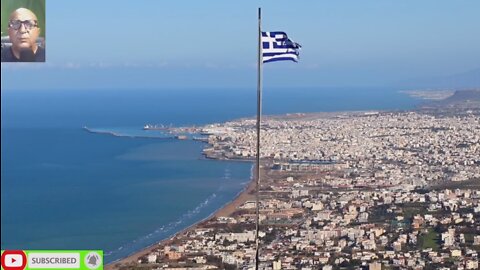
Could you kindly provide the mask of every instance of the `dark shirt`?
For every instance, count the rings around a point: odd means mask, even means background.
[[[10,47],[2,48],[1,55],[1,62],[22,62],[22,61],[14,56],[11,46]],[[38,46],[37,50],[35,54],[35,58],[34,61],[27,61],[30,62],[45,62],[45,49],[39,46]]]

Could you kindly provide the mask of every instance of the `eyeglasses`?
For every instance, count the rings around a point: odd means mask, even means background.
[[[38,24],[36,20],[27,20],[23,21],[19,20],[10,20],[9,23],[9,27],[15,30],[16,30],[20,29],[22,24],[23,24],[26,30],[30,30],[36,27],[38,27]]]

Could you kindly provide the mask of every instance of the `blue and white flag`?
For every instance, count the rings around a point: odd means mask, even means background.
[[[263,63],[271,62],[276,61],[291,60],[298,63],[299,55],[299,50],[301,47],[301,45],[297,43],[290,40],[285,32],[262,32],[261,43],[262,41],[262,53]]]

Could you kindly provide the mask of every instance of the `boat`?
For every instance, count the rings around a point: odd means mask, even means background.
[[[168,128],[163,125],[156,125],[146,124],[145,126],[144,124],[143,130],[163,130]]]
[[[182,140],[186,140],[189,138],[185,135],[178,135],[174,137],[177,139]]]

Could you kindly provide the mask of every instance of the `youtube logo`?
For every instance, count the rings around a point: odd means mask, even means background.
[[[2,253],[1,258],[1,265],[3,269],[8,270],[21,270],[25,269],[27,262],[27,258],[25,252],[24,252],[20,250],[7,250]]]
[[[23,259],[22,255],[16,254],[9,254],[5,256],[5,266],[12,267],[21,267],[23,264]]]

